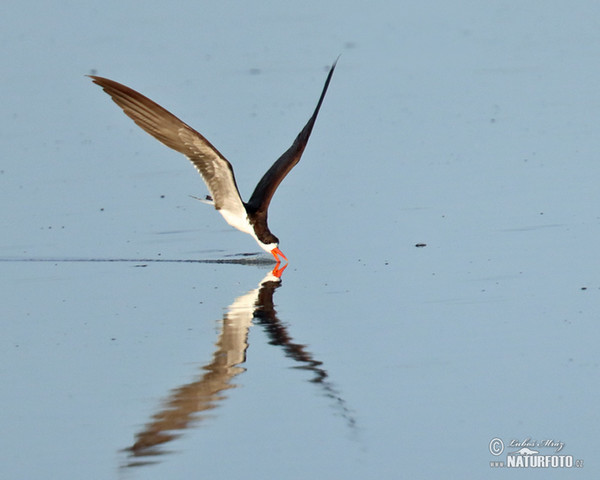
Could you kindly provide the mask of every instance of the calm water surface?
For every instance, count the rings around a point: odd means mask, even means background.
[[[431,3],[308,2],[298,12],[287,5],[256,1],[246,5],[146,2],[142,5],[8,3],[0,21],[4,103],[0,119],[2,236],[0,254],[3,343],[0,352],[2,452],[0,478],[286,478],[480,478],[513,475],[497,465],[525,446],[539,455],[569,455],[580,478],[597,478],[598,339],[600,204],[597,120],[600,113],[598,4],[591,2],[559,5],[543,2]],[[140,131],[83,75],[95,73],[126,83],[150,96],[207,136],[234,165],[240,190],[246,198],[264,171],[288,147],[313,110],[328,67],[341,51],[342,55],[304,157],[275,195],[268,220],[290,262],[279,281],[251,238],[229,228],[214,211],[189,197],[205,195],[204,185],[187,161]],[[573,473],[563,468],[522,468],[530,478],[562,478]]]

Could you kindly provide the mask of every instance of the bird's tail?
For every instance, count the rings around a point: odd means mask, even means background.
[[[214,206],[214,202],[211,196],[210,195],[206,195],[205,198],[201,198],[191,195],[189,195],[190,197],[200,201],[200,202],[204,203],[208,205]]]

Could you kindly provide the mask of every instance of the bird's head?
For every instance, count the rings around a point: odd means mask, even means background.
[[[266,232],[262,232],[261,239],[258,235],[253,235],[257,242],[263,250],[272,254],[277,262],[277,263],[281,263],[281,259],[288,261],[284,254],[280,251],[279,246],[279,239],[268,230]]]
[[[265,244],[265,243],[258,241],[259,245],[266,251],[272,254],[276,261],[280,263],[282,259],[286,261],[288,260],[281,251],[278,246],[279,245],[277,241]]]

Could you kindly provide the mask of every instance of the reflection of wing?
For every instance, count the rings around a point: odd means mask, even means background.
[[[279,285],[268,281],[260,290],[256,309],[254,313],[255,324],[263,326],[271,340],[269,344],[281,346],[288,357],[299,363],[296,368],[303,369],[311,372],[314,376],[311,382],[318,384],[324,392],[325,396],[333,400],[335,407],[350,427],[356,426],[356,420],[345,401],[328,378],[328,374],[321,361],[315,360],[311,353],[307,351],[306,346],[294,343],[286,328],[277,318],[273,302],[273,292]]]
[[[237,385],[230,383],[234,377],[246,370],[241,366],[245,361],[245,353],[248,346],[247,341],[248,330],[251,325],[258,296],[263,284],[279,284],[280,280],[270,273],[263,280],[259,287],[236,299],[228,309],[223,319],[222,330],[218,339],[212,361],[202,369],[206,372],[196,381],[173,390],[163,409],[153,416],[153,422],[147,424],[143,431],[137,434],[135,444],[128,449],[132,457],[143,457],[167,453],[156,448],[180,436],[176,432],[188,428],[190,424],[199,419],[197,414],[216,408],[224,398],[222,392]],[[138,460],[129,462],[127,466],[133,466],[150,463]]]

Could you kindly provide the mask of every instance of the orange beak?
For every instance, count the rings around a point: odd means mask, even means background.
[[[283,258],[287,263],[287,259],[284,254],[280,251],[278,247],[277,247],[270,251],[275,258],[278,264],[281,260],[279,257]]]

